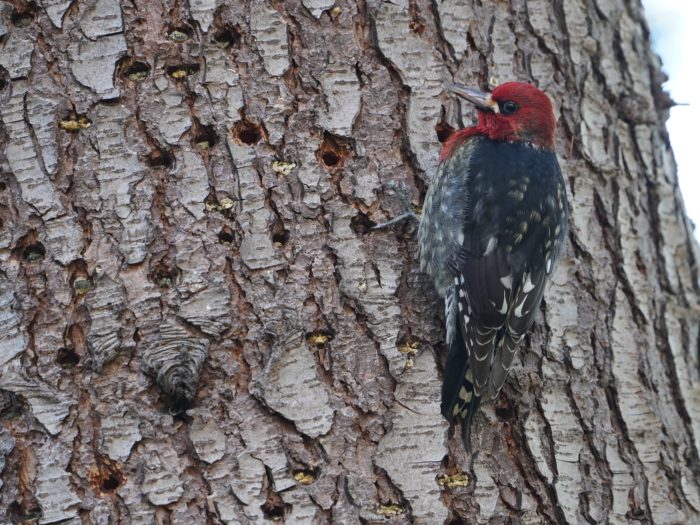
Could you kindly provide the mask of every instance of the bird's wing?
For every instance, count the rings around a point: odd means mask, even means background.
[[[473,246],[471,252],[464,254],[458,278],[458,291],[461,328],[469,357],[469,365],[472,370],[474,393],[479,396],[483,395],[488,389],[494,353],[501,339],[503,330],[512,301],[514,277],[505,249],[495,237],[488,237],[486,250],[479,255],[477,246]],[[477,227],[473,227],[476,236],[481,236]]]
[[[462,436],[466,449],[470,448],[470,433],[472,420],[479,406],[483,394],[488,393],[495,352],[500,344],[512,299],[513,277],[504,247],[494,246],[493,242],[483,249],[471,245],[471,253],[462,252],[459,273],[445,296],[447,331],[451,336],[448,340],[449,350],[444,374],[441,406],[443,414],[450,422],[457,418],[462,420]],[[478,228],[472,228],[472,233],[479,237]],[[476,251],[481,249],[483,253],[477,257]]]
[[[438,171],[431,183],[423,207],[421,221],[418,233],[421,268],[431,276],[439,293],[444,294],[452,284],[454,278],[459,272],[459,263],[465,239],[464,224],[470,221],[472,211],[470,188],[472,156],[483,137],[475,136],[469,138],[455,151],[454,155],[440,164]]]
[[[542,299],[545,287],[547,274],[543,266],[538,269],[524,274],[514,294],[510,305],[501,339],[494,352],[489,384],[489,393],[491,397],[495,397],[502,387],[506,379],[520,342],[532,324],[539,305]]]
[[[489,220],[479,220],[470,209],[463,226],[464,238],[462,248],[456,258],[455,277],[445,296],[446,318],[449,348],[443,383],[442,400],[442,412],[449,421],[459,416],[464,422],[462,427],[465,446],[469,447],[469,433],[472,419],[478,407],[482,395],[488,392],[494,353],[501,339],[512,299],[515,278],[508,257],[506,246],[500,245],[495,224]]]

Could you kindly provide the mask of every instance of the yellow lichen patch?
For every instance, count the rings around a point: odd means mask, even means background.
[[[342,13],[342,8],[338,6],[334,6],[330,11],[330,15],[333,20],[337,19]]]
[[[129,73],[128,78],[133,82],[141,82],[142,80],[146,80],[147,77],[148,79],[148,71],[145,71],[141,70],[139,71],[134,71],[133,73]]]
[[[196,74],[199,70],[199,64],[182,64],[165,68],[168,75],[175,79],[183,79],[190,75]]]
[[[450,475],[444,474],[438,478],[438,482],[439,486],[443,489],[447,489],[451,490],[460,487],[467,487],[469,483],[469,476],[465,473],[456,473],[458,474]]]
[[[83,295],[87,293],[92,287],[92,282],[86,277],[80,276],[75,279],[73,283],[73,287],[75,291],[78,295]]]
[[[219,202],[213,200],[205,201],[205,209],[209,212],[217,211],[223,213],[228,211],[232,209],[235,205],[235,201],[228,197],[223,197]]]
[[[405,513],[405,509],[399,505],[389,504],[387,505],[380,505],[377,510],[379,514],[387,518],[394,517]]]
[[[228,210],[233,208],[235,204],[235,203],[231,198],[225,197],[220,200],[219,204],[221,209],[224,210]]]
[[[318,333],[313,333],[307,337],[307,342],[313,345],[320,346],[324,345],[331,340],[331,336],[320,332]]]
[[[211,146],[210,142],[208,140],[204,140],[196,143],[197,148],[201,150],[208,150]]]
[[[398,348],[399,352],[400,352],[409,356],[414,356],[418,353],[419,343],[417,342],[405,342],[400,344]]]
[[[274,172],[284,175],[288,175],[296,168],[297,164],[293,162],[281,161],[274,161],[272,164],[272,168]]]
[[[316,475],[311,471],[305,471],[301,470],[294,473],[294,478],[299,484],[304,485],[310,485],[316,481]]]
[[[82,116],[74,118],[70,118],[62,120],[59,123],[60,128],[67,131],[74,132],[90,127],[91,123],[86,117]]]
[[[186,32],[181,30],[175,29],[169,33],[168,37],[172,42],[180,43],[184,42],[190,38],[190,35]]]

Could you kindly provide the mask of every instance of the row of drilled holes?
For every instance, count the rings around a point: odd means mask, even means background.
[[[241,40],[241,34],[238,27],[226,25],[212,36],[213,43],[222,48],[227,48],[237,46]],[[30,26],[36,17],[36,10],[34,5],[31,4],[22,8],[14,8],[10,16],[10,21],[15,27],[24,28]],[[192,37],[193,33],[193,29],[188,26],[176,26],[167,31],[168,39],[175,43],[184,43]]]
[[[136,60],[131,57],[125,57],[120,62],[118,67],[121,72],[121,76],[129,80],[136,82],[143,80],[147,77],[150,72],[150,66],[142,61]],[[235,47],[240,43],[241,35],[237,28],[233,27],[227,27],[214,34],[212,40],[220,49],[226,49]],[[166,74],[176,79],[181,79],[196,73],[200,70],[200,66],[195,63],[182,64],[172,65],[165,68]],[[169,31],[168,38],[175,43],[182,43],[190,39],[192,34],[192,29],[187,27],[179,27]]]

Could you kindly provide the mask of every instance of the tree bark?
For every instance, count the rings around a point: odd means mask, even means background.
[[[700,521],[700,286],[697,264],[700,254],[684,211],[664,123],[671,103],[661,89],[662,76],[638,0],[499,1],[455,0],[276,0],[161,2],[102,0],[40,0],[38,5],[0,1],[0,471],[0,516],[3,523],[355,523],[696,523]],[[445,135],[475,116],[442,89],[447,80],[483,87],[514,79],[533,82],[553,97],[558,118],[558,153],[568,186],[572,218],[567,248],[501,397],[483,405],[473,428],[473,454],[468,456],[439,413],[439,394],[445,349],[441,301],[417,266],[415,228],[410,223],[375,232],[370,227],[421,203]]]

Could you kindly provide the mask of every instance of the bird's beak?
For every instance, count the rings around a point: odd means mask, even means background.
[[[471,103],[478,109],[485,111],[494,111],[493,103],[489,93],[486,93],[474,88],[467,87],[460,84],[452,83],[445,85],[445,88],[460,97]]]

